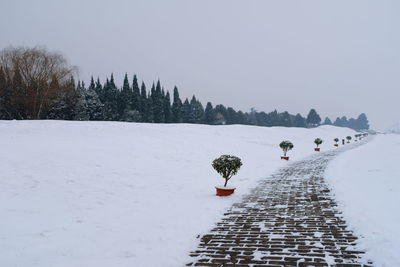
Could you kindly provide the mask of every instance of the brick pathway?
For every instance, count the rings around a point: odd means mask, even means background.
[[[334,151],[321,153],[305,160],[292,163],[264,181],[239,203],[233,205],[225,214],[223,218],[210,233],[203,236],[197,250],[193,251],[190,256],[194,259],[186,266],[232,266],[239,267],[250,266],[254,267],[277,266],[362,266],[362,261],[363,252],[356,249],[355,244],[356,238],[351,231],[347,229],[346,224],[324,181],[323,174],[328,163],[341,149]]]

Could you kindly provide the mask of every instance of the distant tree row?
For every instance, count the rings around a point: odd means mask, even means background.
[[[216,125],[231,124],[240,124],[264,126],[313,127],[321,125],[321,119],[315,109],[311,109],[306,119],[299,114],[293,115],[286,112],[279,112],[275,110],[269,113],[257,111],[253,109],[249,112],[237,111],[231,107],[226,107],[222,104],[214,106],[209,101],[205,106],[194,96],[190,99],[181,100],[177,86],[173,89],[172,98],[169,91],[165,90],[159,80],[148,89],[144,82],[139,83],[135,74],[130,82],[126,73],[121,88],[116,86],[113,75],[102,84],[98,77],[95,81],[92,77],[88,87],[84,82],[74,82],[74,69],[66,65],[65,61],[61,55],[50,53],[43,49],[35,48],[9,48],[0,52],[0,119],[48,119],[71,120],[95,120],[162,123],[190,123]],[[357,119],[337,118],[333,124],[328,117],[322,124],[331,124],[360,130],[369,128],[368,121],[365,114],[361,114]]]

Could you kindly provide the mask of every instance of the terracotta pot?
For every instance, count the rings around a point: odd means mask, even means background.
[[[335,147],[338,147],[338,144],[334,144]]]
[[[219,187],[215,187],[216,189],[216,195],[219,196],[228,196],[234,193],[235,188],[231,188],[227,187],[229,188]]]
[[[281,159],[285,160],[289,160],[289,157],[287,156],[281,156]]]
[[[314,148],[314,150],[319,152],[320,150],[320,148]]]

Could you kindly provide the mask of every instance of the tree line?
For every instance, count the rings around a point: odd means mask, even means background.
[[[171,96],[169,91],[164,88],[159,80],[148,89],[143,81],[139,84],[136,74],[130,79],[126,73],[121,87],[117,86],[114,80],[113,74],[103,83],[92,77],[88,86],[82,81],[76,82],[74,78],[75,68],[68,66],[64,58],[59,54],[51,53],[42,48],[11,48],[4,49],[0,54],[0,119],[45,119],[115,121],[165,123],[189,123],[214,125],[237,124],[264,126],[311,127],[323,124],[349,127],[358,130],[369,129],[368,121],[366,116],[363,112],[357,119],[338,118],[333,122],[327,117],[321,124],[321,119],[315,109],[311,109],[306,118],[298,113],[294,115],[286,111],[259,112],[254,109],[246,113],[220,104],[214,106],[210,101],[204,106],[196,97],[181,99],[178,89],[175,85]]]

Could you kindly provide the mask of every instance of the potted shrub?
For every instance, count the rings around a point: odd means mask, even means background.
[[[347,139],[347,143],[350,143],[350,140],[353,138],[351,136],[347,136],[346,139]]]
[[[335,138],[334,140],[335,142],[334,146],[338,147],[339,138]]]
[[[236,174],[242,165],[241,159],[235,156],[227,155],[223,155],[213,161],[212,163],[212,167],[221,175],[224,180],[225,178],[225,182],[223,186],[216,186],[216,195],[219,196],[226,196],[230,195],[234,192],[235,188],[233,187],[227,187],[227,184],[231,177]]]
[[[284,156],[281,156],[281,159],[288,160],[289,160],[289,157],[287,156],[287,152],[292,149],[293,149],[294,145],[289,141],[285,140],[287,141],[282,141],[279,145],[282,150],[283,150]]]
[[[314,148],[314,150],[319,152],[320,150],[319,145],[323,143],[323,140],[319,138],[316,138],[314,141],[314,142],[317,146],[318,147]]]

